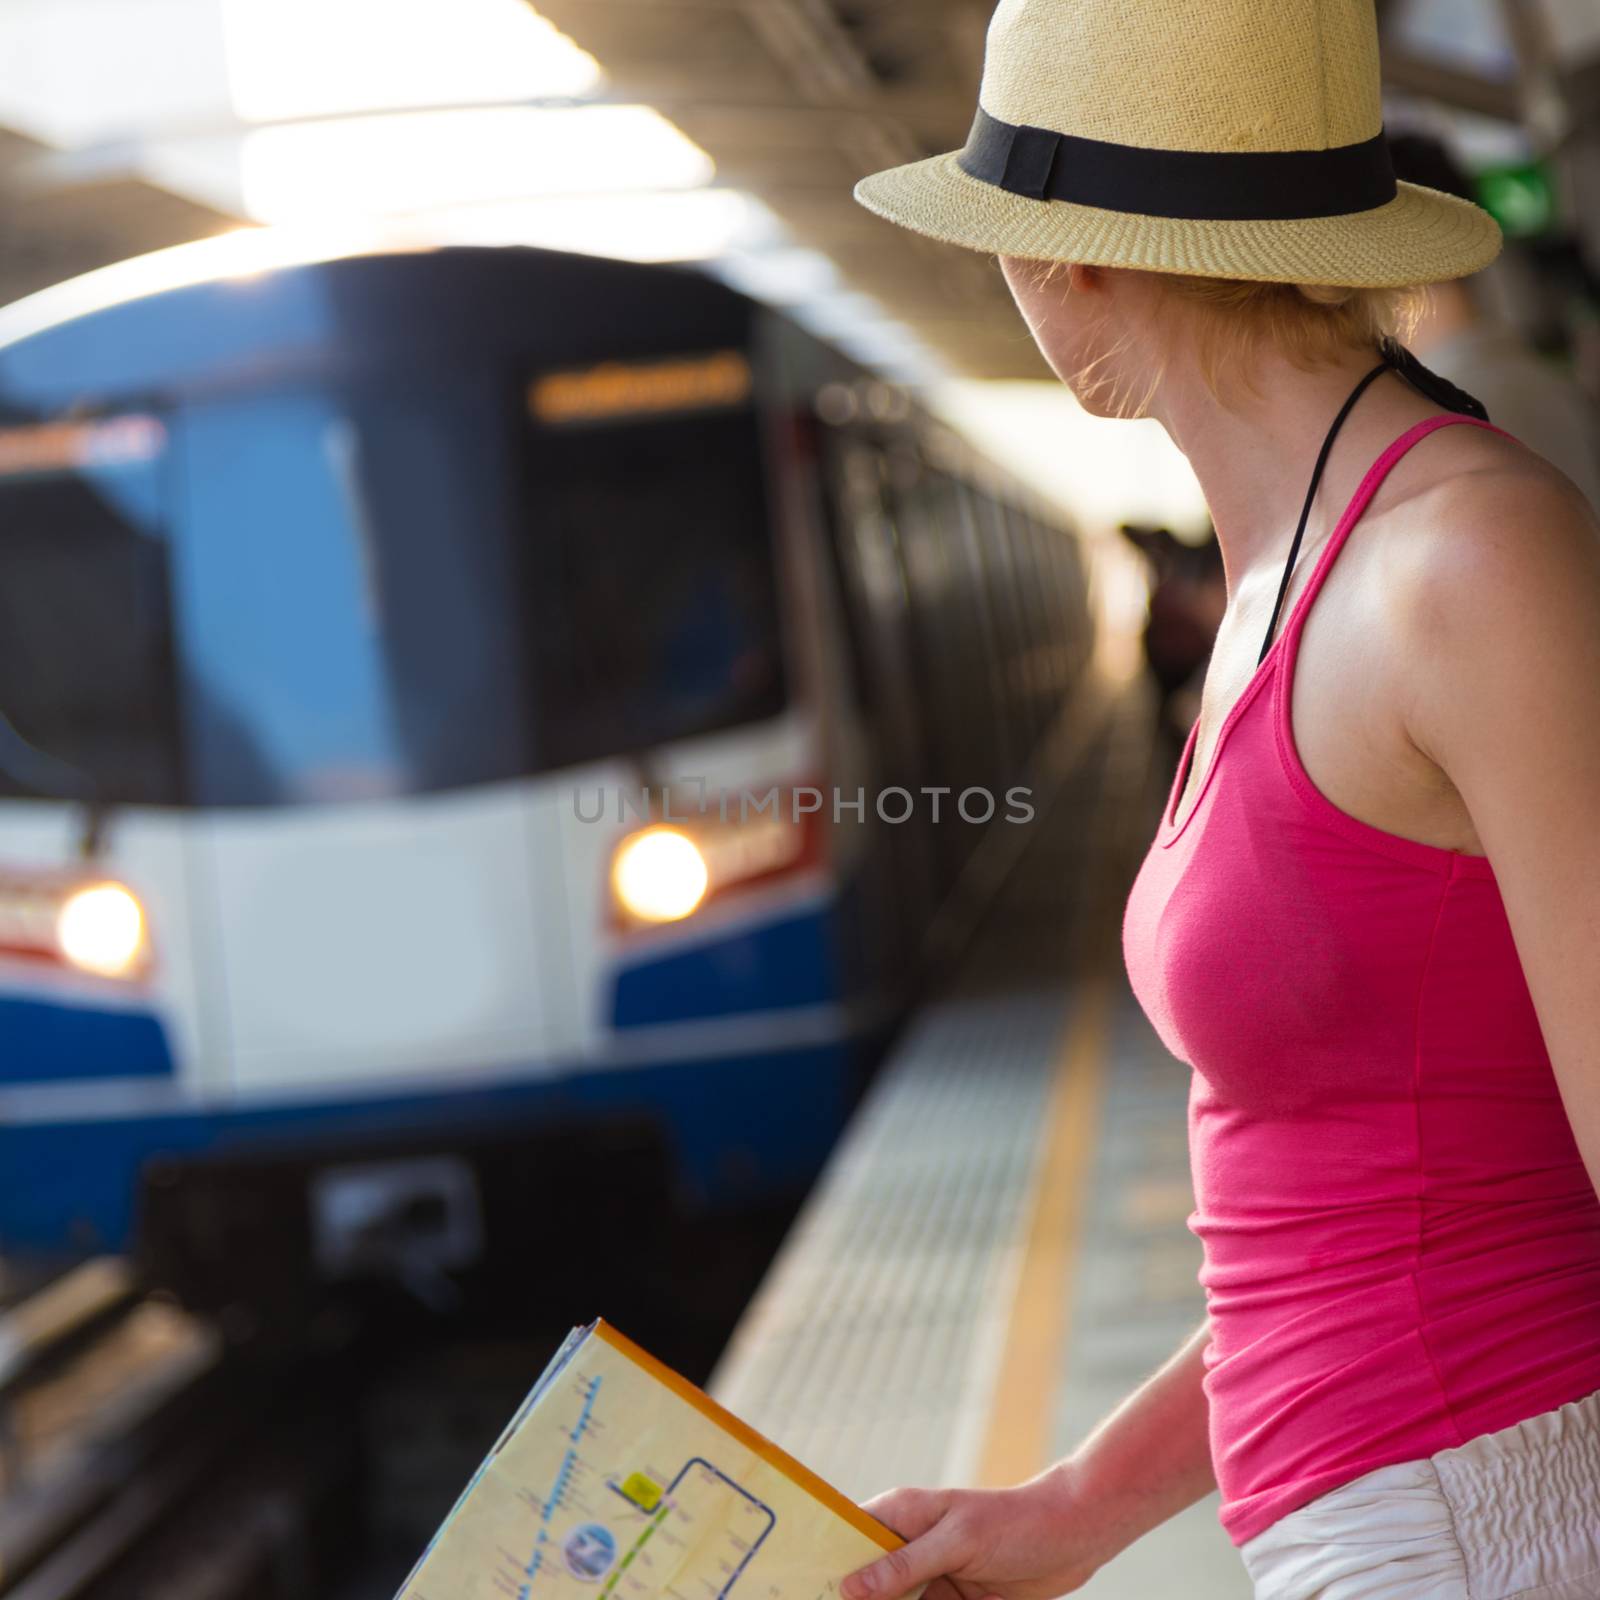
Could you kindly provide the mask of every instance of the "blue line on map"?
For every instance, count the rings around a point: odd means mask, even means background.
[[[528,1581],[520,1586],[517,1600],[529,1600],[531,1582],[542,1564],[543,1547],[547,1541],[547,1528],[554,1510],[560,1500],[578,1452],[576,1448],[587,1428],[596,1394],[602,1380],[597,1374],[586,1385],[585,1399],[578,1420],[569,1436],[572,1444],[565,1453],[551,1493],[546,1497],[536,1542],[529,1564],[524,1570]]]

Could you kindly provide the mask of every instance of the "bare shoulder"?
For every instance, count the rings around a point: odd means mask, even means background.
[[[1421,646],[1464,624],[1514,630],[1552,601],[1563,611],[1592,607],[1594,624],[1600,629],[1600,521],[1582,493],[1563,472],[1520,443],[1477,429],[1455,428],[1448,459],[1442,450],[1430,465],[1434,470],[1392,513],[1405,527],[1405,536],[1388,545],[1386,584],[1410,643]]]
[[[1436,455],[1431,476],[1393,512],[1405,536],[1385,543],[1384,625],[1407,665],[1408,725],[1422,750],[1445,740],[1438,730],[1482,704],[1485,682],[1492,675],[1498,691],[1539,696],[1545,704],[1587,702],[1600,719],[1600,519],[1567,475],[1517,442],[1477,429],[1457,428],[1453,451]]]

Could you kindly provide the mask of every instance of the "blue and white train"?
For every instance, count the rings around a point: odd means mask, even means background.
[[[508,247],[333,256],[248,273],[211,271],[200,245],[78,280],[0,314],[0,1251],[117,1248],[129,1235],[141,1168],[155,1155],[216,1159],[311,1138],[348,1163],[384,1137],[538,1126],[541,1118],[650,1107],[663,1120],[687,1203],[713,1209],[809,1180],[848,1113],[874,1044],[903,1009],[934,934],[981,910],[982,861],[1030,810],[1052,731],[1092,702],[1097,608],[1085,541],[911,402],[780,315],[701,273]]]

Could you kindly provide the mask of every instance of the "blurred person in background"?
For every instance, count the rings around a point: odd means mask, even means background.
[[[1149,587],[1147,614],[1141,637],[1145,660],[1156,687],[1155,723],[1162,764],[1170,770],[1180,756],[1189,729],[1200,712],[1204,674],[1227,602],[1226,575],[1214,528],[1209,526],[1199,543],[1179,539],[1167,528],[1123,523],[1118,532],[1139,550],[1147,563]]]
[[[1470,278],[1433,283],[1426,309],[1406,343],[1428,367],[1483,401],[1490,419],[1558,467],[1583,491],[1591,506],[1600,512],[1600,410],[1579,383],[1530,347],[1518,332],[1487,309],[1480,287]],[[1475,202],[1474,185],[1446,146],[1430,134],[1410,130],[1389,137],[1397,177]]]

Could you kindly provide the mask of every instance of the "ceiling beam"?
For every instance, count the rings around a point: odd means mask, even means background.
[[[1393,88],[1458,109],[1509,122],[1518,122],[1521,116],[1520,98],[1515,85],[1431,60],[1403,47],[1391,44],[1384,48],[1382,59],[1384,80]]]

